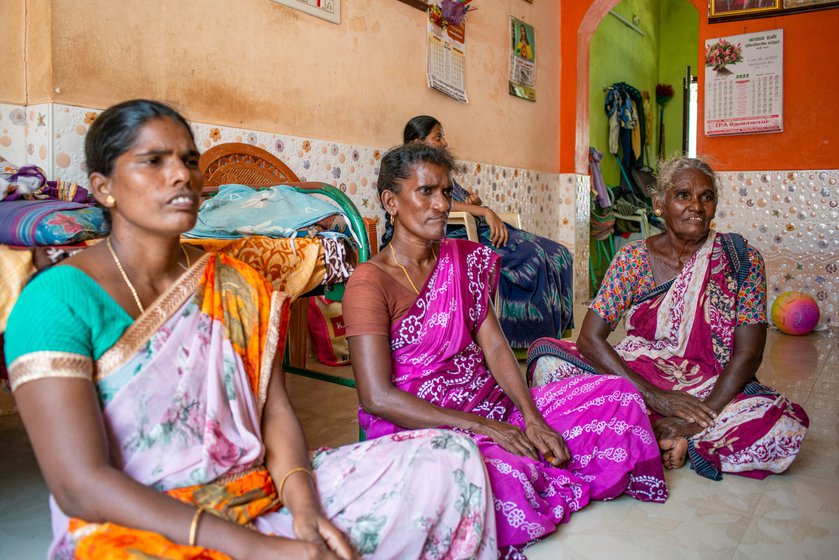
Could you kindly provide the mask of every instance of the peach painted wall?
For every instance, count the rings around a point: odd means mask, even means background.
[[[699,70],[699,123],[703,120],[704,78],[704,43],[707,38],[761,31],[778,28],[784,28],[784,112],[785,130],[781,133],[705,138],[701,125],[697,143],[698,153],[710,158],[717,170],[782,170],[835,168],[839,159],[839,114],[829,109],[828,101],[834,98],[839,90],[839,59],[831,55],[834,51],[833,37],[839,26],[839,8],[774,18],[756,19],[716,24],[707,23],[707,0],[690,0],[699,10],[699,55],[696,65]],[[587,173],[588,117],[588,43],[600,20],[619,0],[566,0],[561,3],[561,41],[562,57],[565,62],[562,72],[563,79],[560,90],[560,172]]]
[[[467,91],[471,102],[464,105],[425,86],[425,22],[423,13],[395,0],[350,0],[342,2],[342,23],[336,25],[266,0],[215,0],[173,2],[166,0],[107,2],[92,0],[52,0],[52,87],[38,87],[38,94],[50,93],[50,102],[103,108],[117,101],[142,95],[174,103],[192,120],[370,146],[388,146],[401,142],[401,129],[408,118],[419,113],[432,113],[445,123],[450,143],[461,158],[554,172],[558,171],[557,105],[558,45],[558,2],[544,1],[531,4],[518,0],[480,1],[480,8],[468,17]],[[536,25],[538,102],[532,103],[510,96],[507,91],[509,20],[511,14]]]
[[[27,104],[31,105],[50,101],[55,89],[53,70],[54,66],[62,66],[64,61],[56,58],[54,49],[55,37],[53,0],[26,0],[26,52]],[[80,34],[78,29],[68,33],[77,42],[84,42],[84,37]],[[70,54],[71,60],[77,54],[79,50],[75,50]]]
[[[24,0],[2,0],[2,6],[0,10],[0,35],[3,39],[3,45],[0,49],[0,68],[3,68],[3,77],[0,81],[0,102],[25,104],[26,100],[25,92],[24,51],[25,4]]]

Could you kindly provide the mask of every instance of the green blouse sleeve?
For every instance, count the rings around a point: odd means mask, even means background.
[[[132,322],[131,317],[83,271],[68,265],[54,267],[35,276],[24,289],[10,314],[5,335],[5,353],[13,390],[25,382],[48,377],[76,377],[92,379],[94,361],[112,345]]]

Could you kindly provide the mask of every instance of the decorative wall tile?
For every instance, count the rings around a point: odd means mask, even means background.
[[[802,170],[798,171],[757,171],[720,173],[720,201],[715,222],[718,230],[740,233],[761,252],[766,262],[770,305],[777,295],[788,290],[802,291],[814,297],[820,306],[822,320],[833,327],[839,325],[839,226],[839,170]]]
[[[26,157],[26,112],[25,107],[10,104],[0,103],[0,156],[13,163],[24,162]]]
[[[519,212],[524,229],[557,240],[571,248],[573,244],[572,226],[573,190],[562,191],[558,175],[525,169],[497,166],[485,163],[463,162],[463,171],[456,176],[464,187],[477,193],[482,199],[484,203],[501,212]]]
[[[88,129],[101,111],[61,105],[54,105],[52,113],[53,119],[53,165],[56,176],[64,180],[73,181],[86,186],[88,182],[84,151],[84,142]]]
[[[52,117],[52,104],[39,104],[25,107],[26,117],[26,148],[25,163],[40,166],[50,178],[54,176],[53,162],[53,145],[51,141]]]
[[[575,301],[584,302],[590,299],[589,292],[590,222],[591,186],[589,176],[578,174],[562,174],[562,182],[574,191],[574,224],[575,240],[574,244],[575,262],[575,274],[574,278],[575,296]]]

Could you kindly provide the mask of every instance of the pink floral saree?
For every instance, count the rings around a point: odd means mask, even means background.
[[[563,469],[510,453],[485,436],[469,434],[477,443],[486,465],[494,495],[499,548],[510,558],[520,558],[523,547],[553,532],[558,524],[568,521],[570,514],[584,507],[591,500],[608,500],[625,493],[644,501],[662,502],[668,497],[659,452],[641,397],[630,383],[619,377],[589,375],[532,389],[533,398],[546,421],[564,437],[574,458]],[[482,351],[473,338],[485,318],[497,282],[500,260],[490,249],[469,241],[445,239],[441,242],[438,262],[411,308],[391,325],[390,340],[393,368],[392,380],[396,387],[440,406],[468,412],[524,428],[522,416],[486,368]],[[384,437],[404,429],[384,419],[370,415],[359,409],[360,424],[370,438]]]
[[[121,338],[95,362],[92,377],[99,395],[112,464],[140,483],[262,533],[293,538],[292,517],[281,503],[266,467],[261,422],[272,366],[285,339],[289,307],[285,294],[275,291],[253,268],[225,255],[207,255],[202,258],[125,331]],[[496,554],[494,516],[484,469],[474,443],[466,437],[441,430],[424,430],[316,452],[311,461],[324,511],[364,558],[494,558]],[[52,502],[54,540],[50,558],[189,559],[227,559],[218,551],[174,543],[159,535],[128,527],[70,519]],[[81,371],[91,358],[78,355],[76,361]],[[35,363],[24,355],[18,367],[30,367]]]
[[[765,323],[765,279],[762,259],[740,236],[712,232],[705,243],[686,264],[678,276],[658,286],[651,282],[644,243],[625,247],[615,258],[591,309],[615,326],[621,315],[625,315],[627,336],[614,348],[634,371],[661,389],[685,391],[701,399],[709,395],[732,355],[734,347],[734,331],[738,324]],[[691,465],[701,475],[718,481],[726,471],[758,479],[784,471],[797,455],[809,421],[803,409],[773,389],[755,381],[749,383],[719,414],[714,424],[688,440]],[[543,338],[530,347],[528,374],[533,385],[542,385],[584,374],[599,373],[578,353],[575,343]]]

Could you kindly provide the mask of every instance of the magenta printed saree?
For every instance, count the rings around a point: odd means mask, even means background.
[[[627,245],[616,256],[591,308],[615,328],[621,316],[625,316],[627,337],[614,348],[634,371],[661,389],[685,391],[701,399],[709,395],[733,353],[735,327],[741,324],[766,323],[765,278],[762,258],[738,236],[712,232],[705,243],[686,264],[678,276],[658,286],[654,284],[644,242]],[[780,394],[754,380],[719,413],[714,424],[688,440],[689,455],[693,468],[703,476],[718,480],[726,472],[757,478],[784,471],[797,455],[809,421],[803,409]],[[542,385],[584,374],[597,373],[570,342],[542,338],[530,348],[528,373],[533,385]]]
[[[533,398],[546,421],[564,437],[574,458],[564,469],[507,452],[487,437],[471,434],[483,455],[494,494],[499,546],[511,557],[519,557],[521,548],[547,535],[593,499],[610,499],[626,493],[640,500],[662,502],[668,497],[659,453],[641,397],[628,381],[617,377],[589,375],[532,389]],[[485,366],[483,352],[473,339],[485,317],[497,280],[499,259],[490,249],[468,241],[445,239],[441,242],[438,262],[411,309],[391,326],[390,342],[393,355],[393,385],[437,405],[468,412],[525,428],[521,415]],[[384,419],[370,415],[359,409],[360,424],[371,439],[404,430]]]

